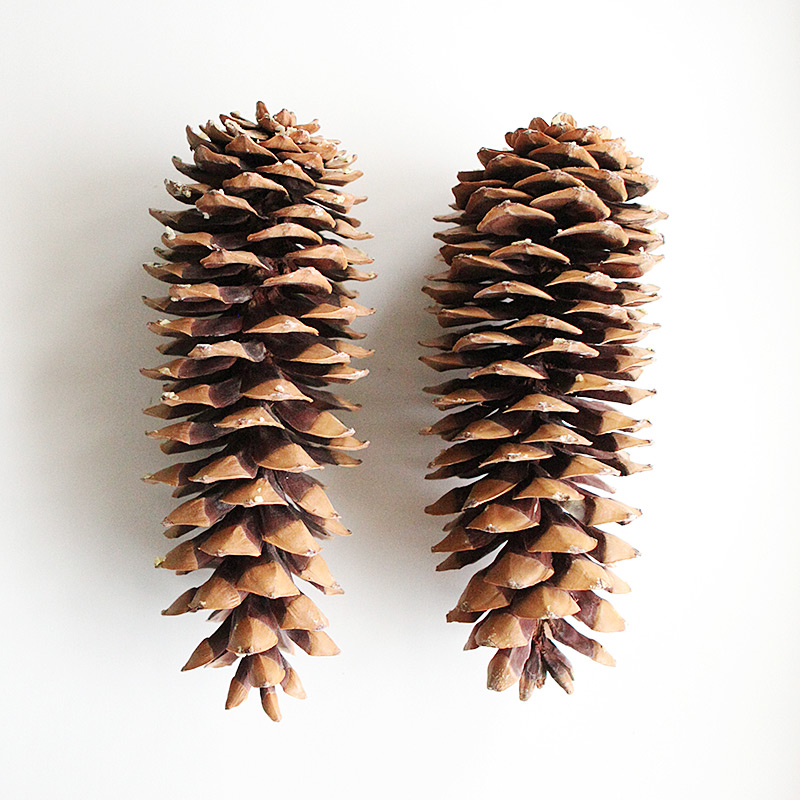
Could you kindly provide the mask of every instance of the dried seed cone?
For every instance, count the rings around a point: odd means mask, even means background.
[[[328,464],[350,466],[361,463],[350,453],[366,446],[333,412],[358,408],[322,387],[349,383],[367,374],[350,363],[371,353],[353,342],[363,337],[348,325],[373,310],[361,306],[343,282],[375,277],[358,269],[372,260],[345,241],[370,238],[349,211],[364,199],[339,189],[362,175],[349,167],[354,159],[318,133],[319,123],[298,124],[294,114],[284,110],[273,116],[258,102],[255,123],[235,113],[186,132],[194,162],[172,161],[189,182],[165,181],[169,194],[187,207],[179,211],[150,211],[167,228],[156,251],[161,261],[145,265],[146,271],[169,286],[166,297],[145,298],[146,305],[172,316],[150,324],[150,329],[167,340],[159,349],[170,361],[142,374],[166,382],[160,403],[145,412],[169,422],[149,435],[163,440],[162,451],[181,455],[180,462],[145,478],[148,482],[170,484],[181,503],[165,520],[167,538],[187,537],[157,563],[180,574],[203,570],[202,576],[164,612],[167,616],[208,609],[219,627],[196,648],[183,669],[237,664],[225,707],[239,705],[252,687],[260,690],[263,708],[274,721],[280,718],[276,687],[295,697],[305,696],[299,679],[284,654],[297,645],[310,655],[332,655],[339,651],[324,631],[328,620],[301,589],[296,577],[329,595],[342,592],[320,554],[320,540],[348,533],[313,473]]]
[[[571,694],[573,673],[562,647],[571,648],[605,665],[615,663],[602,646],[580,630],[581,625],[598,632],[622,630],[624,623],[603,594],[630,590],[608,565],[638,555],[636,550],[607,529],[610,523],[626,524],[641,512],[610,497],[606,476],[627,475],[649,468],[631,461],[623,451],[649,442],[633,434],[649,424],[629,416],[623,408],[653,393],[631,386],[652,354],[637,344],[654,325],[645,323],[643,305],[655,299],[657,288],[638,281],[661,257],[650,254],[663,240],[649,226],[664,215],[636,201],[657,183],[639,170],[642,162],[605,128],[578,127],[572,117],[561,113],[549,124],[540,118],[505,136],[510,150],[479,150],[482,169],[459,173],[453,214],[437,219],[457,225],[437,235],[447,270],[432,276],[424,291],[437,302],[433,310],[442,326],[453,331],[423,344],[440,352],[421,359],[437,371],[458,371],[459,376],[426,390],[439,396],[434,405],[450,413],[426,431],[452,443],[432,462],[430,478],[468,479],[425,510],[434,515],[458,515],[445,526],[446,536],[433,550],[449,554],[437,569],[460,569],[491,555],[491,561],[473,575],[448,620],[474,624],[466,649],[484,646],[497,649],[489,665],[488,688],[500,691],[517,684],[523,700],[549,676]]]

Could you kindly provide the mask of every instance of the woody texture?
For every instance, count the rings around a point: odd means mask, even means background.
[[[350,363],[371,353],[353,342],[363,337],[348,326],[370,312],[344,283],[375,277],[358,269],[372,260],[347,242],[369,238],[349,212],[364,199],[341,189],[361,175],[336,140],[321,137],[317,121],[301,125],[286,109],[273,116],[258,102],[255,123],[233,112],[187,133],[193,161],[172,160],[188,181],[165,181],[168,194],[186,206],[181,210],[150,210],[153,217],[166,226],[157,262],[144,265],[148,273],[169,286],[165,297],[145,298],[146,305],[169,316],[148,326],[166,342],[157,349],[171,360],[142,374],[165,382],[159,403],[145,413],[170,422],[147,435],[163,440],[161,449],[180,461],[144,479],[169,485],[181,503],[164,519],[168,539],[182,539],[156,566],[199,576],[164,613],[169,616],[208,610],[217,628],[195,648],[184,668],[236,666],[225,707],[237,706],[256,687],[269,718],[280,720],[277,687],[293,697],[305,697],[302,685],[287,657],[297,647],[313,656],[329,656],[339,651],[325,631],[327,619],[305,592],[309,586],[328,594],[342,593],[320,554],[320,540],[348,533],[313,472],[328,465],[353,466],[360,462],[350,454],[366,446],[335,413],[359,407],[323,387],[350,383],[368,373]]]
[[[608,566],[639,554],[610,529],[634,520],[641,512],[613,498],[607,477],[632,474],[650,467],[632,461],[625,452],[650,442],[635,434],[650,423],[630,416],[626,407],[653,393],[632,385],[653,354],[638,344],[655,325],[646,323],[644,306],[657,297],[657,287],[639,281],[661,257],[652,253],[664,240],[649,227],[664,215],[638,202],[657,182],[640,170],[642,162],[605,128],[579,127],[571,116],[559,113],[550,124],[540,118],[506,135],[507,150],[480,149],[481,169],[459,173],[453,213],[436,219],[456,225],[436,234],[446,270],[430,277],[424,290],[436,303],[432,310],[448,333],[422,344],[438,352],[421,359],[436,370],[458,375],[425,391],[439,396],[433,403],[448,414],[422,433],[439,435],[449,444],[431,464],[430,479],[464,479],[425,511],[434,515],[457,515],[445,525],[446,537],[432,550],[448,554],[437,570],[461,569],[482,561],[447,620],[473,624],[465,649],[494,648],[488,669],[488,687],[499,692],[516,685],[523,701],[549,677],[571,694],[574,673],[564,650],[571,649],[611,666],[614,659],[587,633],[621,631],[625,624],[605,595],[629,592],[629,586]]]

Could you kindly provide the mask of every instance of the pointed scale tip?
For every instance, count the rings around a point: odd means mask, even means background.
[[[182,668],[181,672],[189,671],[207,664],[214,658],[214,652],[208,639],[205,639],[198,645]]]

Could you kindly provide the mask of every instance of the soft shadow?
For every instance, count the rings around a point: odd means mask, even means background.
[[[153,200],[153,188],[130,163],[119,168],[119,174],[94,175],[75,164],[69,178],[75,203],[67,215],[54,216],[52,235],[37,244],[40,259],[57,267],[31,280],[39,281],[43,304],[37,311],[40,324],[48,324],[57,332],[47,349],[37,348],[29,372],[31,384],[24,418],[35,468],[53,477],[48,486],[48,500],[57,505],[59,519],[70,520],[68,550],[81,553],[79,559],[64,566],[80,572],[71,576],[73,580],[90,579],[100,593],[127,587],[137,594],[152,591],[154,575],[147,567],[164,548],[158,524],[168,509],[166,498],[141,483],[140,476],[164,457],[144,435],[145,429],[155,427],[141,412],[158,394],[158,386],[139,375],[138,368],[164,360],[154,349],[157,339],[146,331],[145,322],[156,315],[142,306],[140,295],[159,293],[141,268],[141,263],[152,258],[151,246],[157,242],[158,227],[147,215],[148,202]],[[110,203],[105,188],[109,186],[129,187],[127,192],[114,194]]]
[[[368,376],[343,392],[363,406],[359,412],[343,417],[356,428],[356,436],[370,440],[370,447],[359,454],[364,464],[352,470],[328,469],[320,477],[326,482],[331,498],[355,536],[345,542],[333,542],[326,546],[325,555],[355,601],[378,604],[375,623],[382,614],[396,625],[413,627],[423,622],[439,625],[443,613],[454,604],[453,574],[437,575],[433,570],[442,557],[431,554],[430,547],[442,537],[440,520],[426,515],[423,509],[445,491],[442,482],[426,481],[427,465],[442,447],[438,438],[419,435],[421,429],[434,423],[441,414],[432,405],[433,396],[423,393],[422,387],[440,382],[443,378],[418,360],[425,351],[417,342],[441,333],[434,317],[425,310],[432,302],[422,291],[426,275],[440,270],[429,210],[411,203],[387,208],[383,219],[366,221],[376,238],[363,246],[375,259],[376,280],[362,285],[360,301],[376,309],[375,315],[356,326],[368,334],[362,343],[376,352],[362,363],[371,370]],[[408,617],[409,603],[423,606],[422,616]]]

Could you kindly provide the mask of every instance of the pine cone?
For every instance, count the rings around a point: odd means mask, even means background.
[[[330,383],[349,383],[367,374],[348,363],[371,353],[351,341],[363,337],[347,326],[357,318],[373,312],[354,301],[355,293],[343,287],[343,280],[369,280],[375,275],[357,270],[372,259],[338,240],[370,238],[348,212],[365,199],[337,190],[360,176],[336,141],[320,137],[318,122],[300,125],[286,109],[273,116],[258,102],[255,124],[235,113],[186,132],[194,163],[173,159],[174,166],[192,183],[165,182],[169,195],[189,206],[187,210],[149,212],[167,227],[156,253],[163,261],[144,265],[148,273],[170,285],[168,297],[144,298],[147,306],[176,316],[149,324],[150,330],[169,339],[158,350],[174,360],[142,373],[167,382],[160,402],[145,413],[175,422],[147,435],[166,440],[160,447],[166,454],[188,454],[187,460],[145,477],[145,481],[175,486],[173,497],[190,497],[165,518],[168,539],[193,534],[156,563],[181,574],[201,569],[213,570],[205,581],[183,593],[163,614],[167,616],[208,609],[218,629],[195,649],[184,668],[238,664],[225,707],[241,704],[251,687],[259,687],[263,707],[272,720],[280,719],[276,687],[295,697],[305,697],[299,678],[284,655],[295,644],[311,655],[333,655],[339,650],[324,631],[327,619],[293,581],[296,575],[326,594],[342,593],[320,554],[319,539],[348,534],[319,482],[306,473],[329,464],[352,467],[360,462],[348,453],[366,446],[331,411],[359,407],[321,388]]]
[[[632,462],[622,451],[650,442],[631,434],[648,425],[608,404],[631,404],[653,393],[630,386],[651,358],[651,351],[635,345],[656,325],[644,323],[642,305],[656,298],[657,287],[637,282],[660,258],[649,253],[664,240],[647,226],[665,215],[632,201],[652,189],[656,181],[638,170],[642,162],[605,128],[577,127],[573,117],[561,113],[549,124],[540,118],[505,136],[511,150],[479,150],[482,169],[459,173],[453,214],[436,219],[458,225],[435,235],[444,242],[440,252],[448,267],[423,289],[438,303],[433,309],[442,327],[460,329],[423,344],[442,352],[421,359],[438,371],[469,369],[467,375],[425,390],[440,396],[434,404],[443,411],[461,407],[424,431],[453,443],[432,462],[431,479],[458,477],[472,481],[449,491],[425,511],[435,515],[459,515],[445,526],[447,536],[432,550],[449,554],[437,569],[460,569],[494,553],[493,561],[474,574],[447,621],[475,623],[465,649],[487,646],[497,649],[488,669],[488,688],[501,692],[518,682],[522,700],[551,675],[566,692],[572,693],[572,667],[558,645],[565,645],[605,665],[615,663],[602,646],[570,624],[573,617],[595,631],[621,631],[624,621],[597,591],[626,592],[630,589],[607,565],[639,554],[634,548],[598,525],[629,522],[641,512],[611,498],[605,476],[628,475],[650,467]]]

